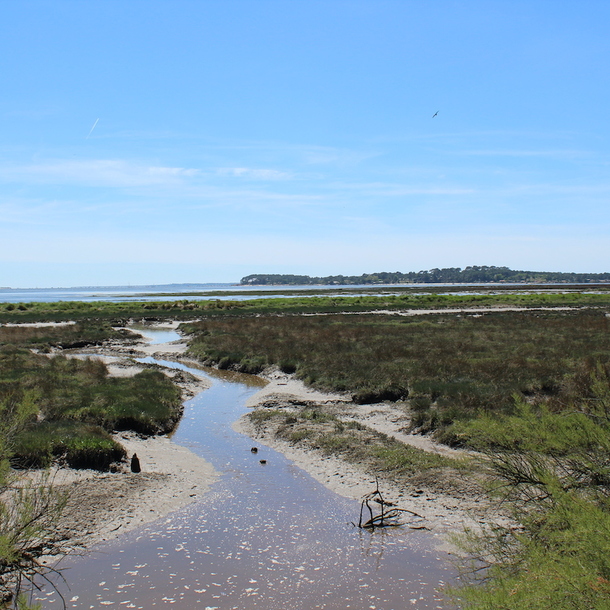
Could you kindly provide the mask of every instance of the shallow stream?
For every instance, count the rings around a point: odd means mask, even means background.
[[[452,607],[437,591],[455,575],[445,555],[433,549],[436,541],[430,534],[405,528],[372,532],[359,530],[349,523],[358,519],[359,503],[335,495],[290,462],[283,455],[259,444],[257,454],[250,452],[254,441],[232,430],[231,424],[246,412],[245,400],[259,389],[261,384],[251,385],[252,377],[207,371],[214,385],[185,403],[185,415],[172,439],[210,461],[222,475],[209,493],[186,508],[93,549],[89,556],[64,560],[61,565],[67,584],[58,586],[69,608],[148,608],[170,607],[183,610],[314,610],[396,610]],[[45,588],[39,597],[45,608],[62,608],[58,593]],[[175,362],[155,361],[162,365],[202,375],[202,371]],[[172,340],[165,330],[161,342]]]

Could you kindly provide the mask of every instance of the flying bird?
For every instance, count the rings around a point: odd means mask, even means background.
[[[87,140],[95,128],[98,122],[99,122],[99,118],[97,118],[90,131],[86,138]]]
[[[438,115],[439,111],[435,111],[437,112],[431,117],[434,118]]]

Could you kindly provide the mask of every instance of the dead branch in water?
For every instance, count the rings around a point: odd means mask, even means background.
[[[364,496],[361,503],[359,519],[357,527],[361,529],[369,529],[374,530],[375,527],[393,527],[405,525],[398,520],[402,514],[407,513],[414,517],[423,518],[422,516],[408,509],[398,508],[395,503],[385,500],[379,489],[379,482],[376,476],[376,489]],[[371,506],[371,502],[378,504],[381,512],[376,515]],[[365,506],[369,514],[369,519],[363,522],[363,515]],[[357,525],[352,522],[352,525]]]

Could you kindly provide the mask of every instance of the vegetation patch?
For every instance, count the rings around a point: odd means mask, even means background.
[[[345,296],[340,291],[329,294],[328,290],[293,291],[282,289],[272,298],[258,298],[243,300],[212,299],[213,293],[192,293],[192,299],[181,297],[174,300],[156,301],[100,302],[39,302],[12,304],[0,304],[0,324],[26,322],[71,321],[107,322],[122,326],[130,320],[159,321],[168,319],[189,321],[203,317],[212,318],[315,313],[369,312],[379,310],[432,309],[489,307],[577,307],[608,308],[610,304],[610,289],[604,285],[590,286],[584,291],[579,286],[552,287],[512,286],[498,285],[486,287],[436,287],[423,285],[417,288],[405,287],[350,289],[350,294],[357,292],[357,296]],[[253,290],[242,293],[249,297],[257,295]],[[266,291],[258,294],[268,296],[275,293]],[[225,292],[217,296],[226,296]]]
[[[590,397],[557,413],[521,402],[514,415],[495,418],[486,417],[467,424],[469,436],[484,455],[491,473],[492,491],[503,502],[511,506],[515,520],[521,524],[521,529],[491,528],[484,536],[462,536],[461,543],[474,559],[472,569],[464,575],[469,585],[456,592],[464,607],[479,610],[495,608],[518,610],[525,608],[608,608],[610,586],[610,366],[599,366],[590,375]]]
[[[384,315],[264,316],[205,320],[185,327],[192,333],[189,353],[204,362],[238,369],[245,363],[256,361],[261,368],[273,364],[292,371],[308,385],[327,391],[349,392],[355,402],[362,403],[407,399],[412,409],[412,431],[435,432],[440,439],[450,444],[466,444],[468,435],[455,433],[454,426],[486,414],[509,414],[513,412],[515,394],[531,403],[559,410],[585,392],[588,375],[597,362],[610,362],[610,321],[603,311],[578,310],[570,312],[502,312],[479,315],[434,315],[411,317]]]
[[[5,345],[22,346],[47,351],[51,348],[67,349],[101,345],[109,340],[119,340],[134,339],[139,336],[125,329],[117,330],[105,321],[83,321],[75,324],[63,324],[55,326],[0,326],[0,346]]]
[[[346,276],[340,275],[320,277],[312,277],[305,275],[277,274],[255,274],[247,276],[241,279],[240,284],[245,285],[345,285],[416,283],[456,283],[507,282],[606,282],[610,281],[610,273],[590,274],[551,272],[539,272],[512,270],[507,267],[487,266],[469,266],[464,269],[458,268],[445,268],[403,273],[399,272],[381,272],[356,276]]]
[[[458,592],[461,607],[474,610],[540,608],[607,608],[610,594],[610,386],[610,293],[597,287],[595,292],[518,290],[496,287],[494,291],[441,294],[439,289],[420,294],[409,291],[351,297],[327,294],[241,301],[216,300],[131,303],[43,303],[0,305],[0,321],[79,320],[81,328],[35,329],[0,327],[0,481],[8,490],[8,463],[25,466],[58,460],[76,467],[108,467],[121,451],[108,436],[110,430],[129,428],[149,433],[171,430],[180,415],[180,393],[159,371],[147,370],[131,379],[111,379],[101,361],[81,361],[32,353],[80,344],[95,345],[118,338],[110,324],[127,319],[202,319],[182,326],[191,333],[190,353],[201,361],[221,367],[255,373],[273,364],[316,388],[346,393],[359,403],[399,399],[411,411],[411,431],[432,432],[446,443],[474,447],[481,453],[490,490],[520,525],[515,529],[496,527],[483,535],[466,536],[461,542],[475,560],[469,585]],[[293,404],[290,409],[259,409],[250,414],[257,426],[270,429],[289,442],[357,462],[407,488],[426,484],[465,495],[479,480],[471,465],[411,448],[356,422],[341,421],[339,405],[333,413],[313,404]],[[35,494],[0,528],[1,572],[28,564],[29,548],[13,531],[26,532],[33,514],[45,514]],[[389,315],[411,309],[451,310],[463,308],[462,314],[441,313],[413,316]],[[500,306],[547,308],[533,311],[488,312]]]
[[[449,470],[464,470],[464,464],[452,459],[407,446],[393,438],[353,421],[346,422],[318,407],[308,406],[288,412],[277,409],[257,409],[248,416],[260,428],[273,430],[277,437],[310,449],[319,450],[328,455],[335,455],[349,462],[362,464],[372,473],[386,472],[395,481],[401,481],[425,472]]]
[[[85,468],[107,471],[113,463],[123,460],[126,456],[125,449],[111,437],[109,433],[98,426],[89,425],[78,422],[60,421],[48,422],[44,421],[39,424],[31,424],[16,437],[13,448],[12,466],[19,468],[47,468],[54,462],[73,468]]]
[[[174,428],[182,413],[181,392],[167,376],[157,370],[147,369],[132,377],[122,378],[109,377],[105,364],[97,359],[82,360],[60,356],[49,357],[12,346],[0,347],[0,402],[10,410],[25,402],[33,405],[30,421],[14,438],[12,463],[21,467],[48,466],[51,461],[59,461],[73,467],[107,469],[112,462],[122,459],[124,453],[110,437],[109,432],[120,430],[132,430],[145,434],[167,433]]]

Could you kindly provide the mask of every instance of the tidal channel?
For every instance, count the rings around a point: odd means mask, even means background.
[[[447,556],[434,548],[438,541],[428,533],[401,527],[388,530],[362,531],[351,524],[358,519],[359,503],[334,494],[278,453],[258,443],[258,454],[250,452],[255,441],[231,429],[234,422],[247,411],[244,401],[261,387],[245,375],[230,375],[190,368],[177,362],[145,360],[210,378],[214,385],[186,402],[184,416],[172,439],[211,462],[221,475],[210,491],[188,507],[92,549],[85,557],[66,558],[60,563],[66,583],[56,583],[69,609],[128,608],[146,609],[168,607],[183,610],[347,610],[454,609],[442,594],[442,588],[456,576]],[[43,608],[62,608],[62,599],[48,586],[37,597]],[[167,333],[156,340],[171,341],[174,337]]]

